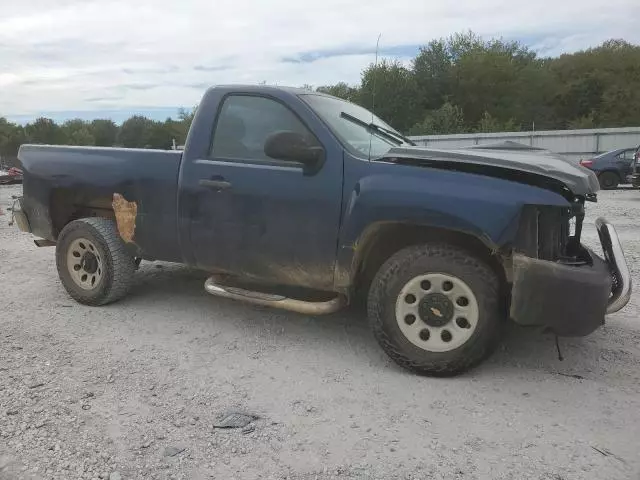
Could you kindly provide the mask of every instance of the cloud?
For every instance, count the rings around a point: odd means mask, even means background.
[[[498,0],[446,2],[419,2],[415,0],[327,0],[313,3],[290,0],[185,0],[178,2],[171,0],[24,0],[3,4],[0,20],[0,115],[37,115],[46,111],[123,109],[197,104],[206,86],[223,83],[269,83],[293,85],[323,85],[343,81],[358,83],[362,69],[374,60],[376,38],[382,33],[379,55],[407,62],[429,40],[470,29],[483,36],[501,36],[525,41],[546,56],[593,46],[613,37],[640,43],[637,21],[640,16],[640,4],[635,0],[579,0],[551,1]]]
[[[120,85],[119,84],[118,89],[126,91],[127,90],[139,90],[143,91],[161,87],[162,85],[161,84],[143,83],[139,83],[137,84],[133,83],[131,84],[126,84]]]
[[[207,72],[220,71],[227,70],[231,67],[224,65],[210,66],[200,65],[196,65],[192,68],[196,71],[203,72]]]
[[[124,97],[120,96],[111,96],[109,97],[100,96],[96,97],[84,98],[84,102],[92,103],[105,102],[112,102],[121,100]]]
[[[348,47],[311,51],[303,51],[294,56],[288,57],[283,57],[281,61],[287,63],[312,63],[318,60],[327,58],[357,55],[376,55],[376,45],[369,45],[361,47]],[[396,46],[378,48],[377,54],[382,57],[399,57],[403,58],[414,57],[419,51],[420,45],[400,45]]]

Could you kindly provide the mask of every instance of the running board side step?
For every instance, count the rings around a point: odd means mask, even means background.
[[[339,295],[329,301],[314,302],[299,300],[286,297],[281,295],[252,291],[236,287],[228,286],[216,283],[216,277],[209,277],[205,283],[205,289],[207,293],[220,297],[238,300],[257,305],[267,306],[309,315],[320,315],[333,313],[346,306],[347,302],[346,297]]]

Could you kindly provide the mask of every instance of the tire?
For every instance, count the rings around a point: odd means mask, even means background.
[[[59,277],[64,287],[71,297],[81,304],[96,306],[112,303],[124,297],[131,287],[135,266],[134,258],[126,252],[125,245],[120,236],[114,221],[96,217],[72,221],[64,227],[58,238],[56,248],[56,262]]]
[[[506,317],[506,309],[501,299],[501,284],[498,276],[488,264],[462,249],[444,244],[426,244],[406,248],[396,253],[383,264],[373,281],[368,295],[368,317],[374,335],[381,346],[392,359],[401,366],[419,374],[433,376],[452,376],[462,373],[479,364],[492,353],[500,342]],[[446,281],[454,285],[450,291],[444,291]],[[414,305],[405,305],[411,295],[415,297]],[[463,301],[463,296],[468,297],[466,307]],[[404,308],[411,312],[405,316]],[[468,319],[459,315],[469,315]]]
[[[607,171],[600,174],[598,178],[599,179],[600,187],[604,190],[609,190],[617,188],[620,180],[619,176],[615,172]]]

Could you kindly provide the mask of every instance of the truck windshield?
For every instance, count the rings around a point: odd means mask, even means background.
[[[328,96],[312,94],[305,94],[300,97],[310,105],[313,110],[327,123],[336,136],[352,150],[371,158],[375,158],[385,155],[392,147],[402,145],[411,145],[410,141],[399,132],[364,108],[349,102]]]

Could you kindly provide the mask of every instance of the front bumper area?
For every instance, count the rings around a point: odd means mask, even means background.
[[[546,327],[558,335],[565,336],[586,336],[604,324],[605,315],[618,311],[628,303],[631,295],[631,278],[618,236],[613,225],[601,218],[597,218],[596,225],[605,257],[604,260],[592,251],[583,246],[584,251],[591,259],[590,264],[580,266],[537,259],[518,254],[513,255],[513,276],[510,315],[519,324]]]
[[[596,226],[603,250],[606,262],[609,268],[612,278],[612,294],[608,301],[607,310],[607,314],[615,313],[624,307],[630,300],[632,289],[632,282],[630,273],[619,238],[613,225],[608,222],[603,218],[596,219]]]

